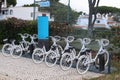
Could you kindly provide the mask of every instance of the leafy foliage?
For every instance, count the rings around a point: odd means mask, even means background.
[[[26,33],[33,34],[37,34],[37,21],[28,21],[19,19],[12,17],[14,18],[10,18],[7,20],[0,21],[0,43],[2,43],[2,40],[6,38],[11,39],[16,39],[18,41],[19,40],[19,36],[16,34],[21,33]],[[66,24],[55,22],[50,22],[49,25],[49,31],[50,35],[54,35],[52,36],[57,35],[64,36],[68,34],[66,33],[72,33],[72,29],[67,26]]]
[[[103,14],[115,13],[120,12],[120,9],[115,7],[103,6],[101,6],[96,9],[98,9],[98,13]]]
[[[8,6],[12,5],[15,6],[17,2],[15,1],[17,0],[7,0],[7,4]]]
[[[68,6],[67,6],[63,4],[58,2],[60,0],[50,0],[51,2],[50,1],[51,5],[50,7],[39,7],[39,11],[45,12],[44,11],[46,12],[47,11],[51,13],[51,16],[54,16],[56,22],[65,23],[67,22],[68,10]],[[83,12],[77,12],[73,10],[70,8],[70,21],[71,25],[73,22],[74,24],[77,19],[79,15],[80,14]],[[29,4],[31,5],[24,5],[24,7],[26,7],[33,6],[35,5],[33,4]],[[35,6],[37,6],[39,5],[36,4]]]
[[[118,22],[120,22],[120,13],[118,11],[116,14],[115,12],[113,19]]]
[[[0,21],[0,26],[1,24],[0,29],[1,27],[0,32],[0,43],[2,43],[2,40],[6,38],[11,39],[18,39],[18,35],[16,34],[21,33],[31,33],[29,34],[37,33],[37,22],[33,21],[27,21],[19,19],[17,19],[13,17],[14,18],[10,18],[7,20]]]

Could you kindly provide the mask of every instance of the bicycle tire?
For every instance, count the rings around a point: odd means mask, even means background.
[[[60,61],[60,68],[61,66],[62,70],[66,70],[65,71],[70,69],[72,66],[73,60],[72,59],[72,55],[69,53],[64,53],[62,56],[61,60]],[[67,64],[68,64],[68,65],[67,66]]]
[[[17,45],[15,46],[14,47],[12,51],[11,56],[14,58],[20,58],[22,55],[22,50],[21,46]]]
[[[5,44],[4,44],[2,48],[2,54],[5,56],[10,56],[12,49],[12,44],[7,44],[9,43]]]
[[[87,60],[87,56],[83,55],[81,56],[80,57],[78,60],[76,67],[78,73],[80,74],[84,74],[89,70],[90,64],[91,63],[86,64],[86,65],[82,63],[89,62]]]
[[[39,63],[43,62],[44,58],[44,52],[41,48],[37,48],[33,51],[32,58],[33,62],[38,64]]]
[[[48,67],[52,67],[55,66],[55,65],[57,62],[59,58],[58,58],[57,54],[53,51],[49,51],[46,55],[45,58],[45,62]]]

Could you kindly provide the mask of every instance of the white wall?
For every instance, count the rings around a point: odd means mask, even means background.
[[[86,15],[83,15],[79,16],[79,17],[76,24],[82,26],[86,26],[87,28],[88,24],[88,16]],[[107,18],[106,18],[102,16],[100,16],[98,15],[96,20],[95,23],[96,24],[102,24],[106,25],[106,28],[109,28],[109,25],[107,23]],[[95,27],[97,27],[96,25]],[[99,26],[98,25],[98,27],[99,27]]]
[[[15,17],[19,19],[28,20],[33,20],[33,13],[34,15],[33,10],[34,7],[10,7],[5,9],[8,10],[8,14],[7,15],[3,14],[5,15],[0,15],[0,20],[7,19],[8,18]],[[36,20],[38,16],[42,16],[42,14],[46,14],[46,16],[48,16],[49,21],[54,21],[54,20],[53,16],[51,19],[50,14],[50,12],[40,12],[38,11],[38,7],[36,7],[35,14],[35,18]],[[13,11],[12,13],[10,12]]]
[[[13,7],[8,9],[10,10],[8,11],[13,10],[13,14],[8,16],[10,17],[14,17],[26,20],[33,20],[33,7]],[[36,11],[38,11],[38,8],[36,6]]]

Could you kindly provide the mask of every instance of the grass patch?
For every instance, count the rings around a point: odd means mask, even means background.
[[[91,80],[120,80],[120,62],[119,62],[112,60],[112,66],[116,68],[117,70],[112,72],[111,74],[107,74],[104,76],[100,76],[102,77],[90,79]]]

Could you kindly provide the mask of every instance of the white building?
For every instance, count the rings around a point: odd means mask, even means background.
[[[94,28],[105,28],[110,29],[110,27],[107,23],[107,17],[105,17],[99,14],[97,14],[97,18],[94,25]],[[88,27],[88,21],[89,15],[80,15],[78,18],[76,25],[73,26],[75,27],[85,29],[89,28]]]
[[[19,19],[28,20],[33,20],[34,8],[35,7],[12,7],[12,6],[7,8],[6,6],[6,0],[5,1],[5,2],[3,2],[2,6],[2,10],[0,16],[0,20],[3,20],[8,18],[15,17]],[[50,16],[50,12],[41,12],[37,9],[39,8],[37,6],[35,9],[35,18],[36,20],[38,16],[42,16],[42,15],[46,16],[44,15],[48,16],[49,21],[54,21],[54,18]]]
[[[8,8],[2,8],[2,11],[0,16],[0,20],[7,19],[8,18],[15,17],[19,19],[28,20],[33,20],[33,15],[34,11],[33,13],[33,7],[10,7]],[[54,20],[53,16],[51,19],[50,15],[50,12],[40,12],[38,11],[38,7],[36,7],[35,14],[35,18],[36,20],[38,16],[40,16],[44,15],[48,16],[49,21],[54,21]]]

